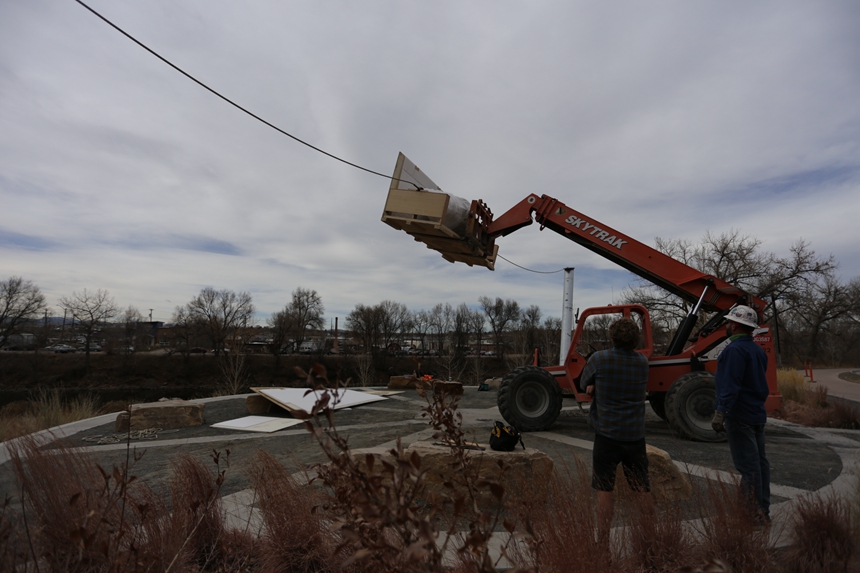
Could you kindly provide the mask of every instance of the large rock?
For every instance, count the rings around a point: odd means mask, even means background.
[[[495,378],[490,378],[486,379],[484,383],[488,388],[488,390],[493,390],[497,391],[500,387],[502,379],[500,376]]]
[[[153,403],[131,405],[131,413],[123,412],[118,415],[116,422],[116,431],[120,432],[130,430],[134,431],[152,428],[169,429],[202,425],[204,421],[204,404],[194,403],[183,400],[169,400]]]
[[[387,388],[400,390],[405,389],[415,389],[417,384],[419,383],[419,379],[413,375],[409,375],[405,376],[390,376]]]
[[[522,495],[524,485],[529,487],[529,494],[536,496],[538,501],[545,499],[546,488],[529,486],[541,483],[552,475],[554,461],[546,454],[533,448],[517,449],[511,452],[502,452],[491,450],[488,445],[480,444],[483,450],[465,449],[466,456],[477,465],[477,481],[488,479],[499,482],[505,489],[506,494],[502,501]],[[451,466],[455,460],[451,447],[431,441],[414,442],[406,448],[405,454],[410,457],[414,451],[421,457],[421,469],[426,472],[423,480],[424,488],[421,497],[427,497],[431,494],[451,495],[451,491],[442,484],[462,475],[461,470],[453,471]],[[365,456],[370,454],[377,458],[374,468],[381,468],[381,461],[394,462],[389,448],[376,448],[352,450],[351,454],[361,467],[365,467]],[[486,487],[480,488],[482,502],[492,504],[495,500]],[[509,469],[503,474],[500,469],[498,463],[501,459]]]
[[[669,454],[665,451],[646,443],[646,451],[649,462],[649,480],[652,493],[658,501],[686,500],[692,496],[692,486],[687,478],[673,462]],[[616,486],[622,488],[629,489],[620,464],[618,465],[616,477]]]

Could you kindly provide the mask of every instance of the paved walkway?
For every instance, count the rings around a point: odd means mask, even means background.
[[[855,372],[860,376],[860,369],[823,369],[819,370],[813,370],[812,375],[815,384],[828,388],[828,395],[840,397],[849,400],[860,403],[860,382],[850,382],[839,378],[839,373]],[[803,370],[798,371],[803,375]],[[806,377],[808,381],[810,377]]]

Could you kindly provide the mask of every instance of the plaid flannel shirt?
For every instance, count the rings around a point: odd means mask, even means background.
[[[649,371],[648,360],[641,353],[615,348],[595,352],[589,359],[580,379],[582,388],[594,385],[593,400],[590,409],[589,421],[594,431],[606,437],[621,441],[635,441],[644,438],[644,423],[646,392]]]

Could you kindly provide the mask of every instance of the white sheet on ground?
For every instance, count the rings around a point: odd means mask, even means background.
[[[316,391],[308,393],[307,389],[299,388],[251,388],[251,390],[265,397],[271,401],[289,410],[303,410],[309,413],[322,394]],[[333,403],[337,394],[338,401],[334,409],[340,409],[388,399],[387,398],[358,391],[340,388],[342,389],[330,389]]]
[[[210,427],[247,431],[271,433],[289,427],[301,424],[303,421],[292,418],[284,418],[260,416],[248,416],[236,419],[213,424]]]

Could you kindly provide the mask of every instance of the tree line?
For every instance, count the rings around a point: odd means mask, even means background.
[[[836,274],[838,266],[834,258],[818,256],[803,239],[792,245],[789,256],[781,257],[762,249],[760,240],[734,230],[718,235],[707,232],[700,242],[656,238],[657,249],[707,274],[713,275],[765,300],[764,319],[774,327],[778,349],[783,359],[799,364],[808,360],[829,365],[860,363],[860,277],[843,282]],[[346,318],[346,330],[359,341],[360,351],[373,358],[405,344],[433,351],[449,363],[449,372],[463,367],[465,357],[490,347],[497,357],[530,355],[534,348],[540,348],[544,365],[558,360],[562,320],[545,316],[536,304],[523,309],[516,300],[480,296],[476,305],[440,303],[428,309],[410,310],[401,303],[386,299],[375,305],[357,304]],[[186,355],[200,343],[220,354],[238,346],[237,341],[247,339],[254,322],[255,308],[250,293],[205,287],[185,305],[175,307],[172,317],[172,345]],[[134,305],[121,309],[106,290],[83,290],[61,298],[58,304],[83,339],[87,357],[100,327],[112,322],[130,344],[144,318]],[[323,330],[325,308],[317,291],[300,287],[293,291],[290,302],[266,319],[265,345],[277,359],[285,350],[298,350],[312,332]],[[0,283],[0,347],[5,347],[12,336],[33,328],[43,318],[46,325],[50,307],[36,284],[15,275]],[[642,280],[630,284],[622,296],[623,302],[643,304],[650,311],[656,344],[668,337],[690,309],[686,301]]]

